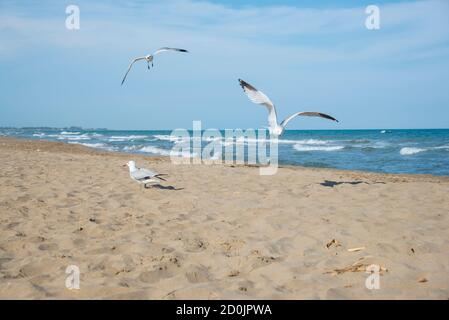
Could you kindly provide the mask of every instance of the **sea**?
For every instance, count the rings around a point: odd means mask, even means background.
[[[280,165],[295,165],[308,167],[331,168],[387,173],[428,174],[443,176],[449,176],[449,129],[424,129],[398,130],[379,129],[375,130],[287,130],[280,139],[278,146],[278,161]],[[146,131],[95,129],[72,128],[0,128],[0,136],[7,136],[19,138],[65,142],[71,144],[77,144],[96,149],[154,156],[169,156],[175,152],[173,148],[180,141],[171,135],[172,130],[150,130]],[[249,139],[226,139],[225,132],[221,131],[223,138],[203,138],[201,142],[202,147],[213,142],[223,146],[223,154],[226,146],[235,146],[249,143]],[[199,156],[193,151],[183,150],[176,156],[187,157],[195,157]],[[183,141],[196,139],[191,131],[191,138],[184,137]]]

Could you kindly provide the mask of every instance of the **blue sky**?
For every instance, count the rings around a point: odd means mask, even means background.
[[[270,1],[194,1],[190,0],[146,1],[56,1],[24,2],[1,0],[0,7],[0,126],[62,126],[105,127],[115,129],[158,129],[191,128],[192,120],[202,120],[204,128],[256,128],[266,125],[267,114],[263,107],[252,104],[242,92],[236,79],[242,78],[266,93],[277,106],[280,119],[296,111],[317,110],[331,114],[340,120],[339,125],[319,119],[295,119],[289,129],[434,128],[449,128],[449,0],[422,1]],[[119,84],[131,58],[149,53],[162,46],[174,46],[189,49],[189,54],[167,54],[156,57],[154,70],[148,71],[144,63],[134,65],[123,88]],[[65,29],[65,7],[74,3],[80,7],[81,30],[73,31]],[[381,15],[381,30],[365,29],[365,7],[369,4],[379,5]]]

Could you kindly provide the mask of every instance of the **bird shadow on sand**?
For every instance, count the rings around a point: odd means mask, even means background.
[[[339,185],[344,184],[356,185],[361,184],[386,184],[383,182],[375,182],[371,183],[363,181],[334,181],[326,180],[323,182],[319,184],[326,187],[330,187],[332,188]]]
[[[183,188],[177,188],[173,186],[164,186],[160,184],[156,184],[149,186],[145,186],[145,189],[150,189],[154,188],[164,190],[168,190],[177,191],[185,189]]]

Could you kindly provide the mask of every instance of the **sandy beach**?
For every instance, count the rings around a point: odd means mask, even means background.
[[[444,177],[380,174],[295,167],[281,167],[275,176],[260,176],[258,168],[226,165],[172,165],[169,159],[97,151],[81,146],[61,143],[0,138],[0,299],[305,299],[449,299],[449,178]],[[159,188],[143,189],[131,179],[123,164],[132,158],[137,164],[170,175]],[[364,283],[369,275],[364,269],[373,264],[380,266],[380,289],[368,290]],[[80,289],[68,290],[65,285],[68,265],[77,265],[80,270]]]

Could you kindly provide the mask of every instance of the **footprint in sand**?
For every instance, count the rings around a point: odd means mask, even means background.
[[[44,237],[40,236],[33,236],[35,237],[31,237],[31,238],[27,240],[30,242],[34,243],[38,243],[42,242],[46,240]]]
[[[179,256],[175,255],[164,255],[160,257],[153,257],[153,261],[162,261],[154,267],[152,271],[146,271],[142,272],[139,276],[139,280],[143,282],[150,283],[158,282],[159,280],[168,278],[173,277],[176,273],[176,269],[180,268],[182,264],[181,260],[183,259]]]
[[[206,250],[208,246],[207,242],[199,238],[190,238],[185,239],[181,238],[178,238],[178,240],[182,240],[184,249],[188,252],[198,252]]]
[[[197,283],[206,282],[211,280],[211,277],[207,267],[203,266],[204,265],[200,265],[198,266],[192,266],[188,268],[188,270],[185,274],[185,275],[187,279],[190,283]]]
[[[142,272],[139,276],[139,280],[146,283],[154,283],[159,281],[163,279],[167,279],[168,278],[173,277],[174,274],[170,271],[168,266],[163,264],[162,265],[156,266],[154,270],[150,271],[146,271]]]
[[[269,264],[280,261],[282,259],[269,256],[257,256],[252,264],[252,269],[254,269],[269,265]]]
[[[6,268],[2,265],[5,264],[13,260],[13,258],[7,257],[3,257],[5,258],[0,258],[0,270],[4,269]]]
[[[58,249],[58,245],[55,243],[43,243],[38,246],[39,249],[44,251],[47,250],[51,250],[49,251],[56,250]]]
[[[28,263],[20,267],[19,271],[19,275],[20,277],[31,278],[36,276],[40,276],[48,274],[52,271],[50,266],[54,265],[54,262],[49,259],[45,259],[37,262],[34,262]]]
[[[56,205],[56,207],[61,209],[62,208],[69,208],[77,206],[81,204],[81,201],[75,198],[66,198],[60,201],[63,203],[59,205]]]
[[[243,293],[245,293],[254,289],[254,283],[252,281],[248,281],[244,280],[246,281],[240,281],[238,284],[238,290],[242,292]]]

